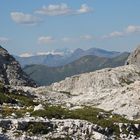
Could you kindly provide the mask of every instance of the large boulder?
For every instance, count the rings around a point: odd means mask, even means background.
[[[30,77],[26,75],[22,70],[20,64],[16,61],[14,57],[8,53],[8,51],[4,49],[4,48],[0,46],[0,82],[7,85],[20,86],[34,86],[32,87],[36,86],[35,82],[28,78]]]

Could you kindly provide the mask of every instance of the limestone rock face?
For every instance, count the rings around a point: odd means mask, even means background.
[[[6,134],[5,132],[5,137],[7,137],[11,140],[16,140],[14,139],[23,140],[38,140],[55,139],[67,139],[68,135],[72,140],[87,140],[91,139],[98,140],[106,140],[110,139],[111,140],[112,135],[108,128],[105,129],[100,126],[97,125],[83,120],[65,119],[61,120],[57,119],[52,119],[50,120],[46,119],[39,117],[41,118],[28,117],[30,118],[16,119],[0,119],[0,128],[5,128],[8,130]],[[44,134],[38,135],[34,134],[34,136],[30,135],[27,133],[24,132],[28,130],[26,130],[30,124],[30,123],[35,124],[33,125],[41,123],[48,131],[48,133],[43,135]],[[20,135],[16,137],[15,138],[14,133],[18,132],[18,131],[22,132],[21,135]],[[1,133],[2,133],[1,129],[0,132]]]
[[[128,60],[126,62],[127,65],[131,64],[135,64],[140,66],[140,45],[128,58]]]
[[[6,50],[0,46],[0,82],[7,85],[22,86],[35,86],[36,84],[31,80],[29,78],[22,70],[19,63],[17,62],[13,56],[9,54],[7,50]]]
[[[125,66],[114,68],[108,68],[101,70],[96,71],[94,72],[86,73],[70,77],[69,77],[62,81],[52,84],[50,87],[51,90],[56,91],[67,92],[73,95],[77,95],[93,93],[101,92],[102,90],[107,89],[121,88],[122,87],[130,84],[136,82],[134,81],[140,80],[140,70],[138,66],[132,65],[127,65],[129,66]]]
[[[140,137],[135,134],[140,131],[140,124],[122,123],[114,123],[114,126],[120,130],[119,139],[118,137],[114,132],[113,134],[112,128],[108,127],[103,128],[99,125],[83,120],[73,119],[62,119],[64,120],[56,119],[50,119],[39,117],[23,117],[25,118],[11,119],[0,119],[0,140],[38,140],[63,139],[78,140],[114,140],[118,139],[125,140],[139,140],[140,138]],[[48,130],[44,133],[38,134],[31,135],[31,133],[27,133],[29,129],[29,132],[32,132],[33,128],[29,126],[33,125],[36,129],[38,124],[40,127],[39,123],[43,125],[42,129]],[[4,129],[8,130],[4,133],[2,132],[3,128]]]
[[[60,82],[52,84],[51,86],[47,87],[48,90],[70,95],[70,97],[69,98],[64,100],[66,103],[70,103],[74,106],[79,106],[83,105],[94,106],[101,108],[105,110],[111,110],[115,113],[126,116],[129,119],[140,119],[140,100],[139,102],[140,96],[140,67],[136,65],[128,65],[124,66],[115,68],[109,68],[93,72],[82,74],[67,78],[64,80]],[[46,96],[48,95],[46,92]]]

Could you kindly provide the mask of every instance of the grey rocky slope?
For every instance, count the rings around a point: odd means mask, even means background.
[[[65,102],[67,104],[71,104],[74,106],[78,106],[85,105],[94,106],[107,110],[111,110],[115,113],[126,116],[127,118],[132,119],[140,119],[140,100],[139,102],[140,96],[139,94],[140,90],[140,69],[138,66],[132,65],[127,65],[129,66],[125,66],[114,68],[109,68],[93,72],[82,74],[67,78],[61,82],[55,83],[48,87],[44,87],[37,89],[36,90],[37,93],[43,93],[44,91],[44,95],[48,98],[51,96],[51,91],[53,96],[54,94],[58,93],[64,95],[66,94],[70,96],[69,98],[65,98],[61,100],[61,102]],[[58,102],[59,98],[57,98]]]
[[[21,85],[25,86],[29,85],[27,86],[35,86],[36,84],[31,80],[29,78],[22,70],[19,63],[15,60],[15,58],[8,53],[7,50],[6,50],[0,46],[0,82],[8,85],[18,85],[22,86]]]
[[[127,65],[132,64],[140,65],[140,46],[131,54],[126,62]]]

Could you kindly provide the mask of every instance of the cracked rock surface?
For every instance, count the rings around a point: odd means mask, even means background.
[[[7,50],[6,50],[0,46],[0,82],[7,85],[14,85],[18,86],[20,85],[25,86],[29,85],[27,86],[34,86],[36,85],[30,78],[29,80],[29,76],[26,75],[22,70],[19,63],[16,61],[14,57],[7,52]]]

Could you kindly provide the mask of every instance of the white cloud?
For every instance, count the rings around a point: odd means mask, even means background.
[[[35,13],[42,14],[43,15],[54,16],[61,15],[65,15],[71,13],[71,9],[67,6],[67,4],[53,5],[52,4],[50,5],[47,7],[48,6],[43,6],[41,9],[36,11]]]
[[[80,9],[77,10],[77,13],[81,14],[88,13],[93,11],[92,7],[91,9],[87,4],[82,4],[80,8]]]
[[[38,43],[41,44],[45,44],[52,43],[56,40],[52,37],[50,36],[42,36],[38,38]]]
[[[42,20],[39,18],[30,14],[25,14],[21,12],[12,12],[11,15],[12,20],[17,23],[19,24],[34,25],[41,22]]]
[[[24,53],[19,55],[21,57],[30,57],[34,55],[30,53]]]
[[[0,37],[0,44],[6,44],[11,40],[5,37]]]
[[[122,32],[115,31],[114,33],[113,31],[110,35],[110,37],[119,37],[123,36],[123,33]]]
[[[25,58],[35,56],[39,56],[52,54],[53,55],[59,55],[63,56],[65,54],[62,52],[57,51],[51,50],[53,51],[43,52],[38,52],[34,54],[26,52],[24,53],[19,55],[19,57],[24,57]]]
[[[49,52],[39,52],[35,54],[38,55],[50,55],[48,54],[57,55],[63,55],[65,53],[61,52],[57,52],[53,50]]]
[[[126,33],[129,33],[140,32],[140,26],[129,25],[126,29]]]
[[[51,53],[47,52],[37,52],[36,56],[37,55],[47,55]]]
[[[140,26],[130,25],[123,30],[124,31],[118,32],[120,31],[115,31],[111,33],[109,35],[105,35],[101,38],[106,39],[111,38],[122,37],[135,33],[140,32]]]
[[[40,9],[34,12],[36,13],[49,16],[53,16],[64,15],[81,14],[87,13],[92,11],[92,7],[91,9],[88,5],[84,4],[81,5],[80,9],[76,10],[78,9],[75,10],[71,8],[66,4],[62,3],[63,4],[53,5],[51,4],[47,6],[44,6]]]
[[[81,35],[83,36],[75,37],[64,37],[61,39],[62,41],[68,43],[66,42],[70,43],[73,43],[81,41],[87,41],[94,40],[94,37],[91,35]]]
[[[113,32],[108,35],[103,36],[103,39],[112,38],[120,37],[124,36],[124,33],[122,32],[115,31]]]

